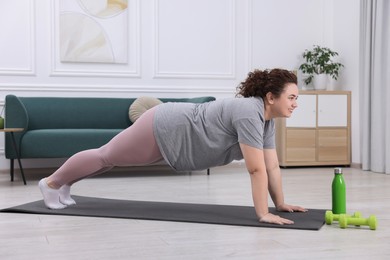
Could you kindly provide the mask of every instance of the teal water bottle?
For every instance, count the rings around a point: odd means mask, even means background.
[[[342,172],[342,168],[335,168],[334,171],[334,178],[332,182],[332,212],[335,214],[346,214],[346,187]]]

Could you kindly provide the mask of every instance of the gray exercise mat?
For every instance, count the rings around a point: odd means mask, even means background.
[[[244,226],[294,229],[309,230],[319,230],[325,222],[324,219],[325,210],[319,209],[309,209],[306,213],[296,212],[292,213],[282,212],[276,212],[274,208],[270,208],[270,212],[274,213],[294,221],[294,225],[277,225],[258,222],[255,212],[254,207],[246,206],[200,204],[162,202],[122,200],[77,196],[73,196],[78,205],[73,205],[61,210],[51,210],[46,208],[42,200],[0,210],[0,212],[36,214],[59,215],[114,218],[135,219],[166,221],[172,221],[198,223],[217,224]]]

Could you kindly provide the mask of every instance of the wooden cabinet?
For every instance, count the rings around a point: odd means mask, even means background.
[[[279,118],[275,120],[276,126],[276,146],[278,154],[280,166],[309,166],[332,165],[351,165],[351,160],[350,127],[351,113],[350,109],[351,97],[350,91],[300,91],[298,99],[298,106],[295,110],[290,118]]]

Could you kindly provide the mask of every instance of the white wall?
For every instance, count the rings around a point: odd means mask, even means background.
[[[255,68],[264,68],[282,67],[288,69],[297,69],[301,61],[301,52],[315,44],[324,45],[338,51],[345,66],[339,81],[334,84],[335,89],[351,90],[353,94],[352,159],[353,163],[360,163],[358,98],[359,16],[359,1],[349,0],[272,0],[129,0],[128,39],[128,62],[124,64],[61,63],[59,59],[58,42],[58,20],[59,4],[58,0],[20,0],[16,1],[0,1],[0,31],[2,35],[0,43],[0,106],[4,106],[4,98],[8,93],[23,96],[85,96],[136,97],[140,95],[149,95],[159,97],[186,97],[210,95],[220,98],[234,96],[236,85],[246,77],[247,72]],[[25,167],[40,167],[59,164],[59,161],[24,160]],[[8,162],[1,157],[0,169],[8,169]],[[1,136],[0,153],[4,155],[4,144]]]

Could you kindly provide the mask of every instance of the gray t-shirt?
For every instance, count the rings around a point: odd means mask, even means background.
[[[239,144],[242,143],[260,149],[266,148],[267,149],[275,148],[275,128],[273,120],[264,121],[264,104],[262,98],[231,98],[218,100],[206,103],[197,104],[189,103],[165,103],[156,107],[154,122],[154,133],[157,143],[164,158],[176,171],[195,170],[201,170],[217,166],[225,165],[234,160],[241,160],[243,157]]]

